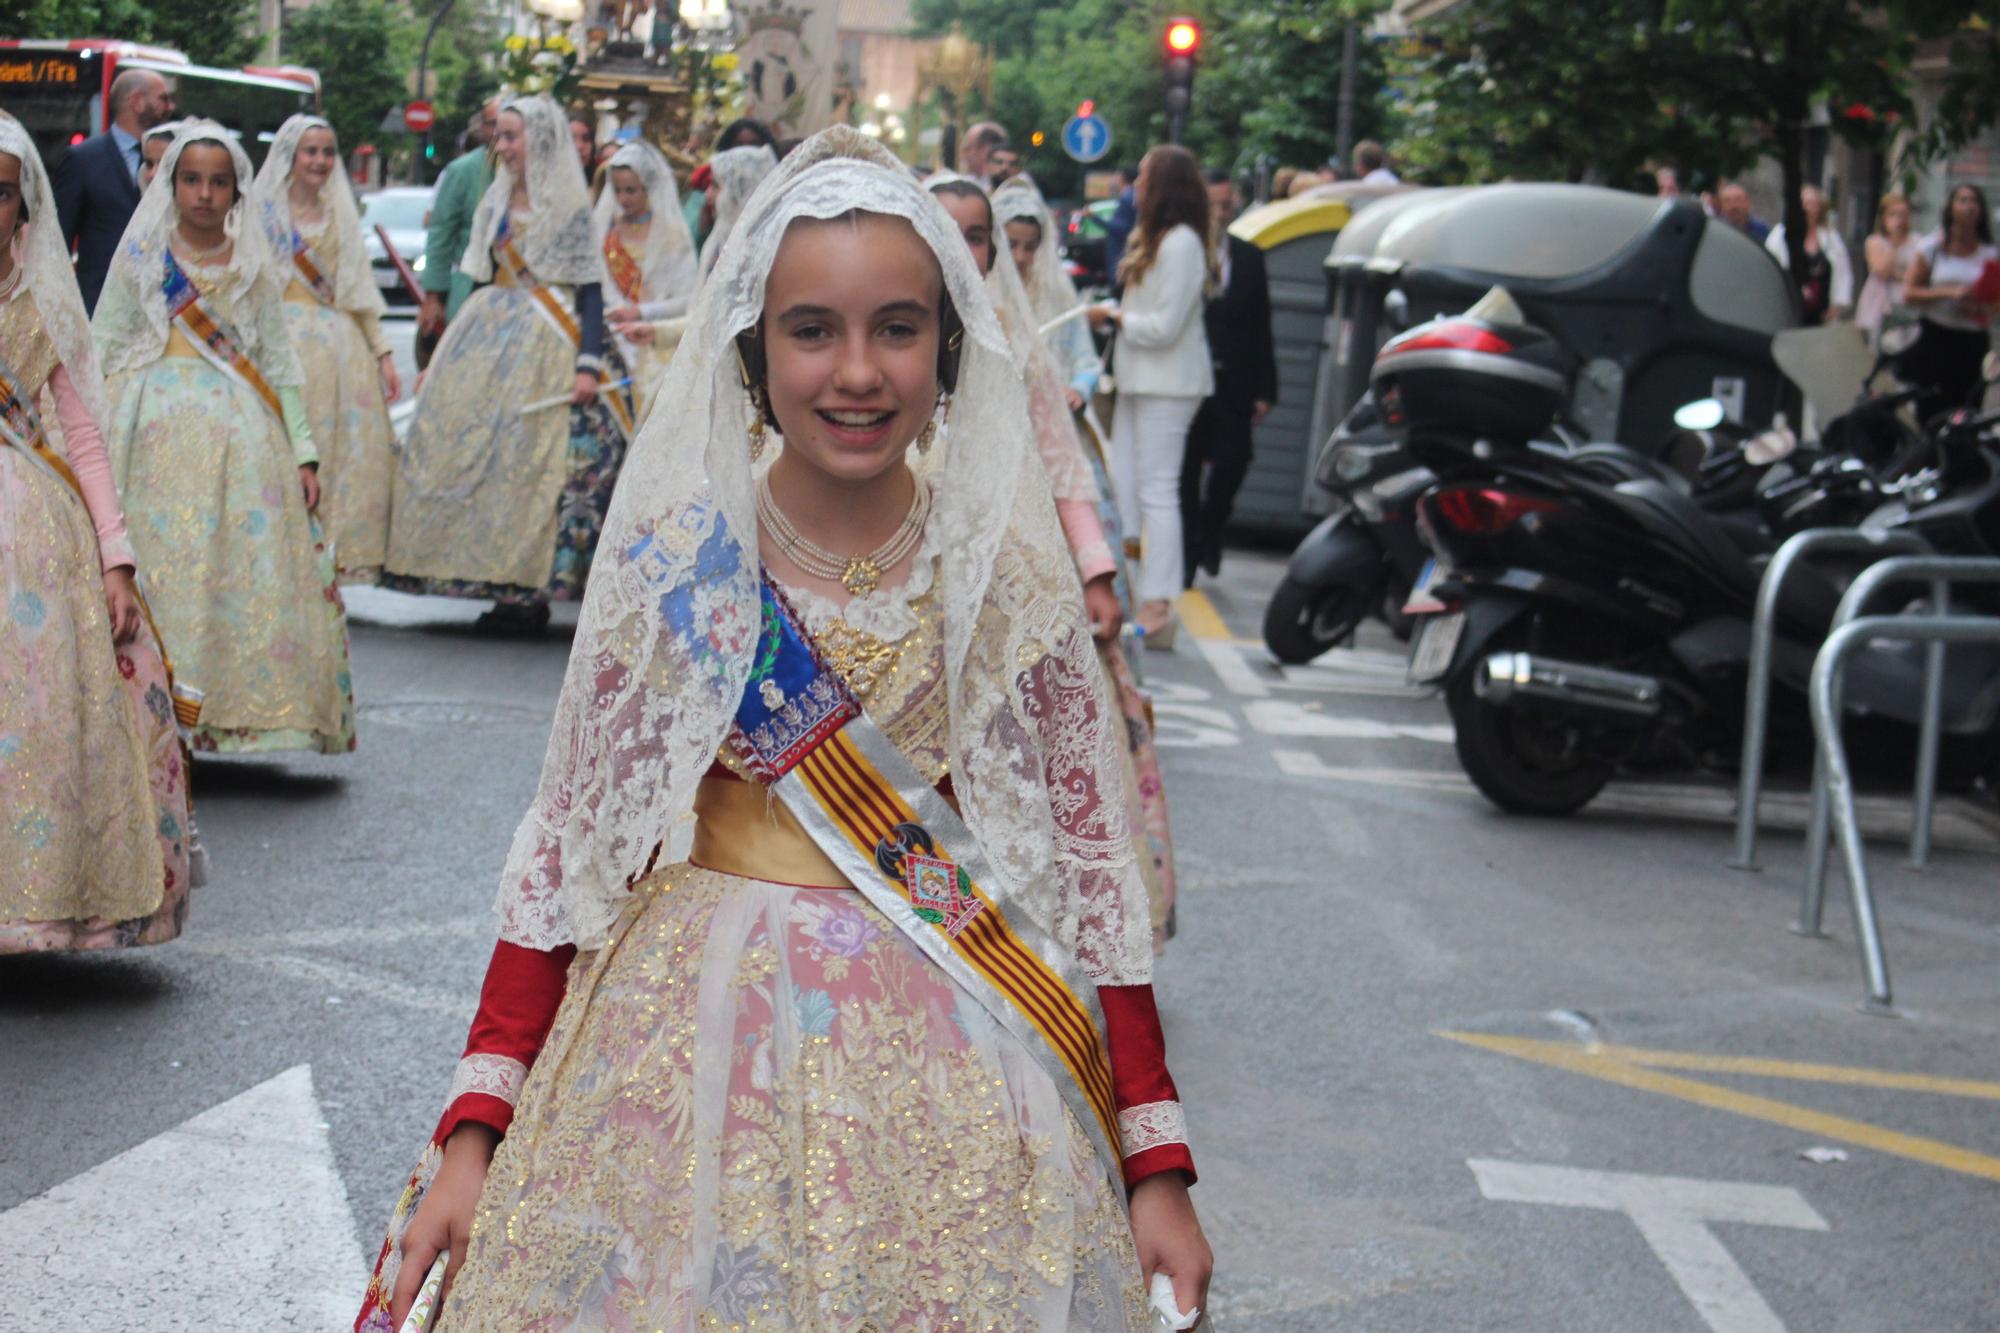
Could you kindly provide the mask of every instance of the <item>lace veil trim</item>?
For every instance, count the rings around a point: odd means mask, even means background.
[[[1083,614],[1081,592],[1031,436],[1022,384],[984,283],[948,214],[884,148],[848,127],[836,126],[807,141],[758,187],[717,253],[675,357],[620,477],[590,580],[537,794],[509,853],[498,902],[502,938],[527,947],[600,946],[644,867],[686,854],[695,788],[720,747],[751,669],[760,626],[749,400],[740,383],[733,337],[762,317],[765,277],[791,224],[863,211],[906,220],[933,253],[966,329],[951,427],[922,471],[937,489],[931,524],[938,552],[934,591],[942,616],[952,775],[967,821],[990,859],[999,894],[1070,950],[1093,981],[1137,985],[1151,978],[1150,924],[1121,797],[1119,722]]]

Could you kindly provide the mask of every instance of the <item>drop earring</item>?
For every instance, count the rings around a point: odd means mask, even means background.
[[[750,457],[753,464],[761,460],[768,443],[768,433],[764,409],[759,396],[753,392],[751,399],[753,411],[753,420],[749,433]]]
[[[927,457],[940,432],[941,424],[948,420],[950,401],[949,392],[940,394],[937,406],[931,419],[927,421],[916,442],[919,455]]]

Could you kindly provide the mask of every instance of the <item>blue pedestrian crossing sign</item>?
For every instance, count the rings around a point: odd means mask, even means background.
[[[1078,163],[1091,163],[1100,160],[1109,152],[1113,137],[1108,123],[1101,117],[1092,114],[1074,116],[1067,121],[1061,133],[1061,141],[1066,154]]]

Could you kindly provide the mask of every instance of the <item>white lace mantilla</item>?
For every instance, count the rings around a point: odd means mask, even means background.
[[[1136,1106],[1119,1111],[1119,1122],[1122,1156],[1129,1158],[1147,1150],[1174,1144],[1185,1145],[1187,1141],[1186,1124],[1182,1104],[1177,1101],[1160,1101]]]
[[[1088,980],[1104,986],[1151,981],[1151,925],[1122,801],[1123,720],[1110,698],[1031,426],[1025,393],[984,281],[950,216],[879,143],[838,125],[799,146],[755,191],[701,288],[684,337],[623,468],[598,547],[535,801],[510,850],[499,902],[502,938],[525,947],[601,946],[623,908],[632,879],[675,849],[699,784],[724,740],[759,652],[760,630],[754,477],[749,453],[751,405],[741,382],[735,336],[763,319],[766,277],[790,227],[862,213],[903,220],[930,251],[965,329],[950,421],[917,471],[936,488],[924,567],[875,607],[861,600],[839,609],[851,627],[893,639],[896,609],[928,585],[940,611],[953,789],[1012,914],[1039,927]]]
[[[450,1106],[467,1094],[481,1094],[495,1097],[511,1106],[516,1105],[529,1068],[521,1061],[501,1055],[477,1053],[463,1056],[456,1067],[446,1105]]]

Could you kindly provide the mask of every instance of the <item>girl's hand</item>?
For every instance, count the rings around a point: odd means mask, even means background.
[[[606,319],[614,324],[627,324],[639,322],[643,316],[636,305],[626,304],[612,310],[606,315]]]
[[[310,464],[299,467],[299,472],[305,500],[305,505],[309,512],[316,512],[320,497],[320,485],[317,478],[317,464]]]
[[[1173,1281],[1176,1305],[1181,1312],[1207,1308],[1207,1292],[1213,1268],[1213,1256],[1189,1198],[1185,1177],[1179,1171],[1166,1171],[1146,1178],[1132,1191],[1130,1215],[1138,1255],[1148,1287],[1156,1271],[1166,1273]]]
[[[439,1170],[406,1230],[401,1243],[401,1264],[390,1307],[391,1325],[401,1327],[438,1253],[448,1251],[450,1256],[438,1303],[441,1308],[463,1263],[475,1210],[499,1139],[492,1129],[468,1122],[457,1128],[446,1142]]]
[[[599,384],[599,378],[594,372],[580,370],[575,373],[573,391],[569,401],[574,407],[587,405],[594,400]]]
[[[1065,399],[1070,410],[1074,413],[1082,410],[1084,406],[1084,396],[1073,387],[1065,389]]]
[[[624,337],[635,345],[642,345],[651,344],[655,338],[655,328],[649,323],[636,323],[625,327],[621,331]]]
[[[1106,327],[1117,323],[1119,311],[1116,307],[1106,304],[1089,307],[1086,317],[1093,330],[1102,332]]]
[[[1113,574],[1103,574],[1087,582],[1084,587],[1084,600],[1087,618],[1097,639],[1108,642],[1116,640],[1122,625],[1122,610],[1115,592]]]
[[[136,636],[142,623],[142,616],[137,598],[132,569],[127,566],[119,566],[104,573],[102,580],[114,643],[121,645],[131,642]]]
[[[400,380],[395,367],[392,353],[384,353],[379,359],[378,363],[385,404],[396,402],[400,395]]]

